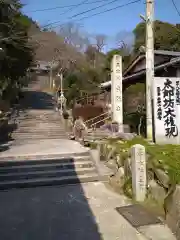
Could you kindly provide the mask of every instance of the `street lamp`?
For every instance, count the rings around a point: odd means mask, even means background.
[[[60,113],[62,116],[63,110],[63,104],[65,100],[65,98],[63,92],[63,74],[62,73],[58,73],[57,76],[60,77]],[[62,68],[60,71],[62,72]]]
[[[5,53],[5,52],[3,48],[1,46],[0,48],[0,61],[3,57],[4,59]]]

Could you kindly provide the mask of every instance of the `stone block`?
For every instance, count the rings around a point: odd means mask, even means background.
[[[166,195],[166,193],[165,189],[158,184],[157,184],[155,180],[150,180],[148,186],[149,184],[149,191],[151,195],[157,202],[162,203],[163,203]]]
[[[178,240],[180,239],[180,185],[176,185],[175,191],[170,194],[166,199],[165,201],[166,215],[166,222],[171,229],[172,231],[176,236]]]
[[[119,132],[119,134],[118,132],[116,136],[120,139],[125,140],[132,140],[136,135],[133,133],[126,133]]]
[[[168,189],[170,181],[170,179],[168,175],[161,169],[154,169],[154,172],[157,178],[162,185],[163,187]]]
[[[118,167],[123,167],[123,162],[121,156],[122,155],[116,155],[116,160]]]
[[[115,159],[111,159],[107,162],[106,166],[113,170],[117,170],[118,168],[117,164]]]
[[[124,162],[124,167],[125,175],[126,177],[130,177],[132,175],[131,171],[132,169],[131,162],[131,158],[127,158]]]
[[[124,172],[124,168],[122,167],[120,168],[119,168],[115,175],[115,181],[118,185],[119,188],[122,188],[125,182]]]
[[[116,177],[120,179],[123,178],[124,178],[124,168],[122,167],[120,167],[117,172],[116,175]]]
[[[116,147],[112,146],[112,147],[109,151],[107,155],[107,160],[109,160],[115,157],[116,156],[114,156],[116,151]]]
[[[135,200],[140,202],[145,200],[146,196],[146,184],[147,180],[146,173],[146,158],[145,147],[139,144],[138,144],[131,146],[131,154],[132,172],[132,183],[133,195],[135,199]]]

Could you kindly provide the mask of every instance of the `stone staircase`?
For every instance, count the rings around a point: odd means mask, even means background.
[[[18,125],[17,129],[13,132],[12,137],[15,141],[16,142],[21,142],[38,139],[40,140],[47,139],[58,139],[67,138],[64,128],[60,115],[52,110],[28,110],[27,112],[23,113],[21,113],[19,118],[18,119]]]
[[[82,153],[78,152],[78,147],[82,147],[80,144],[75,147],[73,152],[65,154],[61,153],[62,149],[63,143],[69,144],[69,148],[71,149],[72,145],[77,143],[68,140],[59,113],[55,112],[52,110],[28,110],[25,112],[21,112],[17,122],[18,127],[13,133],[14,142],[12,144],[9,155],[6,151],[5,155],[0,156],[0,190],[12,188],[35,187],[40,186],[63,185],[97,181],[104,181],[108,179],[108,173],[104,172],[103,173],[99,170],[100,168],[87,149],[83,149]],[[27,153],[23,150],[27,148]],[[49,153],[47,153],[49,147]]]
[[[26,159],[22,157],[18,159],[14,159],[8,160],[8,158],[0,161],[0,190],[12,188],[35,187],[35,186],[62,185],[80,183],[85,182],[89,182],[103,180],[107,180],[107,176],[102,176],[99,172],[97,167],[95,163],[90,156],[89,152],[75,156],[71,156],[65,157],[59,156],[47,156],[50,158],[46,158],[41,159],[41,157],[33,157]]]
[[[16,121],[17,123],[17,129],[13,132],[12,137],[14,140],[8,154],[8,150],[0,156],[0,189],[19,188],[27,187],[59,185],[76,184],[76,183],[97,181],[102,180],[104,181],[108,179],[108,172],[105,170],[101,171],[102,167],[94,160],[89,151],[80,145],[69,140],[64,128],[64,124],[59,113],[54,111],[51,105],[49,109],[43,108],[36,109],[29,106],[26,111],[21,111]],[[40,95],[33,93],[36,97],[32,97],[30,92],[29,94],[29,100],[36,102],[41,100]],[[38,106],[42,106],[46,105],[44,98]],[[67,154],[63,155],[65,151]]]

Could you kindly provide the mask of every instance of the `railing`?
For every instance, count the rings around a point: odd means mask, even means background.
[[[100,120],[90,125],[90,127],[94,128],[92,129],[95,130],[96,129],[96,125],[101,122],[102,122],[111,118],[110,114],[108,117],[107,115],[107,117]]]
[[[106,113],[103,113],[93,118],[89,119],[86,121],[85,120],[85,124],[86,124],[102,116],[104,116],[110,113],[108,112],[104,112]],[[102,119],[102,121],[103,121],[103,120]]]

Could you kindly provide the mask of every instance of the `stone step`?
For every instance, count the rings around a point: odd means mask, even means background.
[[[14,132],[12,135],[12,136],[25,137],[30,137],[34,136],[33,137],[45,136],[49,137],[47,136],[62,136],[66,135],[65,132],[59,132],[61,133],[56,132],[52,133],[45,132],[39,133],[35,132],[19,133]]]
[[[49,129],[43,128],[45,129],[38,128],[40,129],[34,129],[32,128],[24,129],[19,128],[14,131],[15,132],[25,133],[30,132],[28,133],[37,132],[60,132],[61,133],[66,131],[62,128],[56,128],[58,129],[54,128],[56,129],[53,128]]]
[[[52,119],[57,119],[55,120],[60,119],[60,115],[56,115],[53,113],[51,114],[42,116],[34,115],[36,114],[32,115],[19,115],[19,119],[22,120],[26,119],[27,120],[37,119],[37,120]]]
[[[51,165],[62,164],[62,165],[67,164],[73,164],[78,163],[80,164],[85,163],[89,163],[90,159],[89,153],[87,152],[83,152],[81,155],[80,153],[71,155],[72,154],[64,155],[60,154],[36,155],[25,155],[9,156],[1,158],[0,159],[0,168],[2,169],[9,168],[22,167],[20,168],[30,167],[28,166],[33,167],[40,166],[40,165],[45,167],[47,165],[48,167],[51,163]]]
[[[54,128],[55,129],[61,128],[62,130],[64,125],[59,123],[55,124],[50,123],[46,125],[47,124],[38,124],[35,122],[33,122],[32,125],[28,124],[30,125],[25,125],[17,124],[17,127],[20,129],[29,129],[27,128],[35,129],[33,128],[38,129],[46,128],[45,129],[47,128],[48,129]]]
[[[92,174],[87,174],[80,176],[69,176],[57,177],[33,179],[22,180],[21,178],[20,180],[8,181],[0,182],[0,190],[3,190],[15,188],[24,188],[31,187],[44,186],[61,185],[74,184],[79,183],[92,182],[96,181],[103,180],[103,177],[99,177],[98,174],[94,173],[95,174],[90,173]]]
[[[30,169],[28,168],[31,168],[31,171],[40,171],[48,169],[48,171],[54,170],[65,169],[76,169],[87,168],[91,168],[95,165],[89,159],[87,160],[67,162],[69,161],[55,162],[54,163],[52,159],[50,163],[48,160],[44,160],[47,162],[43,163],[38,163],[31,165],[18,165],[2,167],[0,169],[0,174],[19,173],[25,172],[23,173],[25,173],[29,171]]]
[[[19,142],[31,140],[36,139],[40,140],[47,139],[63,139],[67,138],[67,135],[64,129],[64,125],[62,124],[60,115],[53,110],[28,110],[25,112],[21,112],[17,120],[17,128],[12,134],[12,138],[16,140],[16,143]]]
[[[61,119],[59,117],[57,118],[52,117],[40,118],[33,117],[29,118],[25,117],[23,118],[18,118],[19,121],[23,121],[30,122],[34,120],[39,121],[46,121],[51,120],[55,122],[59,120],[60,122]]]
[[[18,120],[21,122],[22,121],[30,122],[34,120],[39,121],[48,121],[49,119],[53,121],[54,121],[54,122],[59,120],[60,122],[61,118],[60,117],[56,117],[52,116],[53,117],[39,118],[33,117],[29,118],[25,117],[21,118],[23,117],[20,118],[19,116]]]
[[[21,129],[18,129],[14,131],[14,133],[18,133],[22,134],[27,133],[31,134],[32,133],[41,133],[39,134],[44,133],[65,133],[65,130],[63,129],[52,129],[52,132],[51,129],[43,129],[45,130],[41,129],[29,129],[25,130]]]
[[[34,123],[31,127],[31,125],[24,126],[18,125],[18,129],[26,129],[24,130],[29,129],[52,129],[50,128],[55,129],[63,129],[63,125],[61,124],[51,124],[51,123],[47,125],[41,124],[43,125],[41,125]]]
[[[60,120],[58,121],[47,120],[45,123],[45,121],[43,122],[42,120],[40,121],[33,120],[28,122],[25,120],[21,122],[17,120],[18,126],[25,127],[37,125],[42,125],[46,126],[51,125],[61,125],[61,121]]]
[[[42,123],[38,123],[34,121],[34,122],[31,123],[33,124],[25,124],[27,125],[23,124],[18,124],[18,127],[22,128],[35,127],[47,127],[47,128],[52,126],[53,127],[58,127],[62,126],[62,123],[58,122],[56,123],[52,123],[51,121],[47,124],[40,122]]]
[[[67,136],[65,135],[47,136],[27,136],[21,137],[14,135],[13,134],[12,138],[17,141],[23,141],[34,140],[32,139],[37,140],[45,140],[50,139],[48,140],[53,139],[67,139]]]
[[[45,124],[41,122],[42,123],[38,123],[35,121],[30,124],[26,124],[22,123],[24,124],[17,123],[17,126],[20,128],[25,128],[32,127],[30,128],[39,127],[52,127],[50,126],[54,127],[52,126],[57,127],[63,126],[62,125],[62,123],[60,122],[54,123],[53,124],[50,120],[48,124]]]
[[[0,189],[16,188],[23,187],[28,187],[48,185],[57,185],[72,184],[80,182],[98,181],[100,178],[94,162],[90,160],[90,155],[88,153],[77,156],[71,157],[64,157],[58,158],[56,154],[56,158],[45,159],[43,156],[35,156],[30,159],[26,157],[21,156],[21,159],[17,160],[10,157],[8,161],[8,159],[0,161]]]
[[[68,169],[57,169],[49,170],[49,169],[38,171],[32,171],[33,169],[30,171],[23,172],[9,173],[1,173],[0,176],[0,182],[10,181],[21,180],[25,180],[45,178],[50,178],[70,176],[76,176],[88,174],[96,173],[96,169],[93,167],[90,167],[86,168],[80,168],[74,169],[76,168]]]
[[[20,141],[33,140],[33,139],[36,140],[40,140],[55,139],[67,139],[67,136],[65,135],[58,135],[56,136],[28,136],[22,137],[16,136],[12,136],[13,139]]]
[[[65,132],[59,132],[55,131],[53,132],[49,132],[43,131],[45,132],[15,132],[11,135],[14,136],[18,136],[22,137],[27,136],[64,136],[66,135]]]
[[[15,130],[14,133],[19,134],[35,134],[33,133],[40,134],[44,134],[42,133],[47,134],[53,134],[55,133],[60,134],[65,133],[64,129],[54,129],[50,130],[52,129],[46,129],[42,130],[38,129],[40,130],[36,129],[38,130],[34,129],[29,129],[25,130],[19,129],[17,130]]]
[[[20,155],[11,155],[0,157],[0,167],[5,167],[10,166],[10,167],[14,166],[38,164],[42,164],[47,163],[45,164],[52,163],[56,163],[59,161],[61,162],[59,163],[70,162],[74,162],[86,161],[90,159],[90,155],[88,150],[86,151],[81,153],[63,154],[64,153],[54,154],[42,154]],[[30,143],[31,143],[35,142],[32,140],[27,141]],[[39,143],[41,141],[40,139]]]
[[[30,117],[34,116],[38,118],[39,116],[39,118],[47,116],[54,116],[56,117],[60,115],[56,112],[54,111],[45,112],[43,111],[35,111],[33,112],[28,110],[27,112],[20,112],[19,116],[22,117]]]
[[[62,130],[60,131],[64,130],[64,127],[60,126],[62,125],[56,126],[51,125],[51,126],[48,127],[44,126],[45,127],[41,126],[42,127],[34,126],[23,127],[19,126],[16,130],[16,131],[20,130],[25,131],[34,130],[34,131],[38,130],[42,131],[43,130],[51,130],[51,129],[55,131],[56,130]]]
[[[34,122],[31,123],[33,124],[25,124],[27,125],[23,124],[17,124],[18,128],[43,128],[41,127],[45,128],[56,127],[54,128],[62,127],[62,124],[60,122],[56,123],[51,123],[51,120],[48,124],[40,123],[40,124],[34,121]]]

